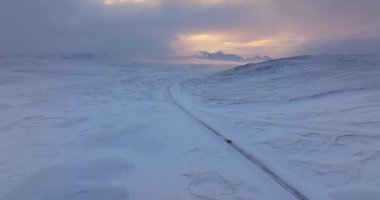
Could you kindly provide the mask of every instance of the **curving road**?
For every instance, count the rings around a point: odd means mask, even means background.
[[[209,124],[203,121],[194,114],[187,108],[182,104],[177,99],[173,93],[173,86],[177,83],[175,83],[168,86],[166,92],[165,96],[168,102],[177,108],[190,118],[197,122],[201,126],[205,128],[211,133],[218,137],[223,141],[230,147],[238,153],[249,162],[259,168],[267,175],[279,185],[288,192],[296,199],[301,200],[310,200],[310,198],[306,197],[303,193],[296,188],[291,185],[290,183],[280,176],[269,167],[262,161],[251,154],[245,151],[237,144],[230,138],[226,137]]]

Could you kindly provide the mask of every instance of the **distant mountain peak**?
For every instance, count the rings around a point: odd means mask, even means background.
[[[239,61],[243,62],[247,61],[252,62],[263,61],[272,59],[272,58],[266,55],[262,56],[261,55],[257,55],[250,57],[245,57],[234,54],[228,53],[226,53],[222,51],[211,52],[205,51],[200,51],[194,56],[201,59],[216,60],[235,61]]]

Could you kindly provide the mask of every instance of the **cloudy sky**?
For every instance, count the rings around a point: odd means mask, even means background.
[[[266,54],[277,57],[304,54],[332,53],[349,54],[380,53],[380,0],[374,0],[0,0],[0,52],[7,53],[19,52],[24,53],[98,53],[136,55],[184,55],[203,50],[208,51],[222,51],[244,55]]]

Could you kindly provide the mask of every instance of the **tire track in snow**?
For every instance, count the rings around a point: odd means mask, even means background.
[[[226,137],[210,125],[200,119],[196,116],[189,110],[176,100],[172,93],[172,88],[174,84],[172,84],[167,87],[166,91],[165,96],[169,103],[176,107],[195,121],[207,129],[212,133],[221,139],[229,146],[237,152],[248,161],[252,164],[260,168],[267,175],[276,182],[283,188],[287,191],[294,197],[299,200],[311,200],[307,197],[300,191],[294,187],[276,173],[260,160],[254,156],[255,155],[250,154],[233,142],[233,141]]]

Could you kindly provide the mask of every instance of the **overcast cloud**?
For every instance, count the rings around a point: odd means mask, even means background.
[[[109,1],[95,0],[0,0],[0,52],[41,53],[56,53],[60,52],[71,53],[101,53],[139,55],[177,55],[186,54],[199,50],[206,50],[210,51],[219,50],[246,55],[261,54],[266,54],[274,56],[285,56],[298,54],[339,53],[350,54],[361,53],[380,53],[380,23],[379,0],[233,0],[121,0]]]

